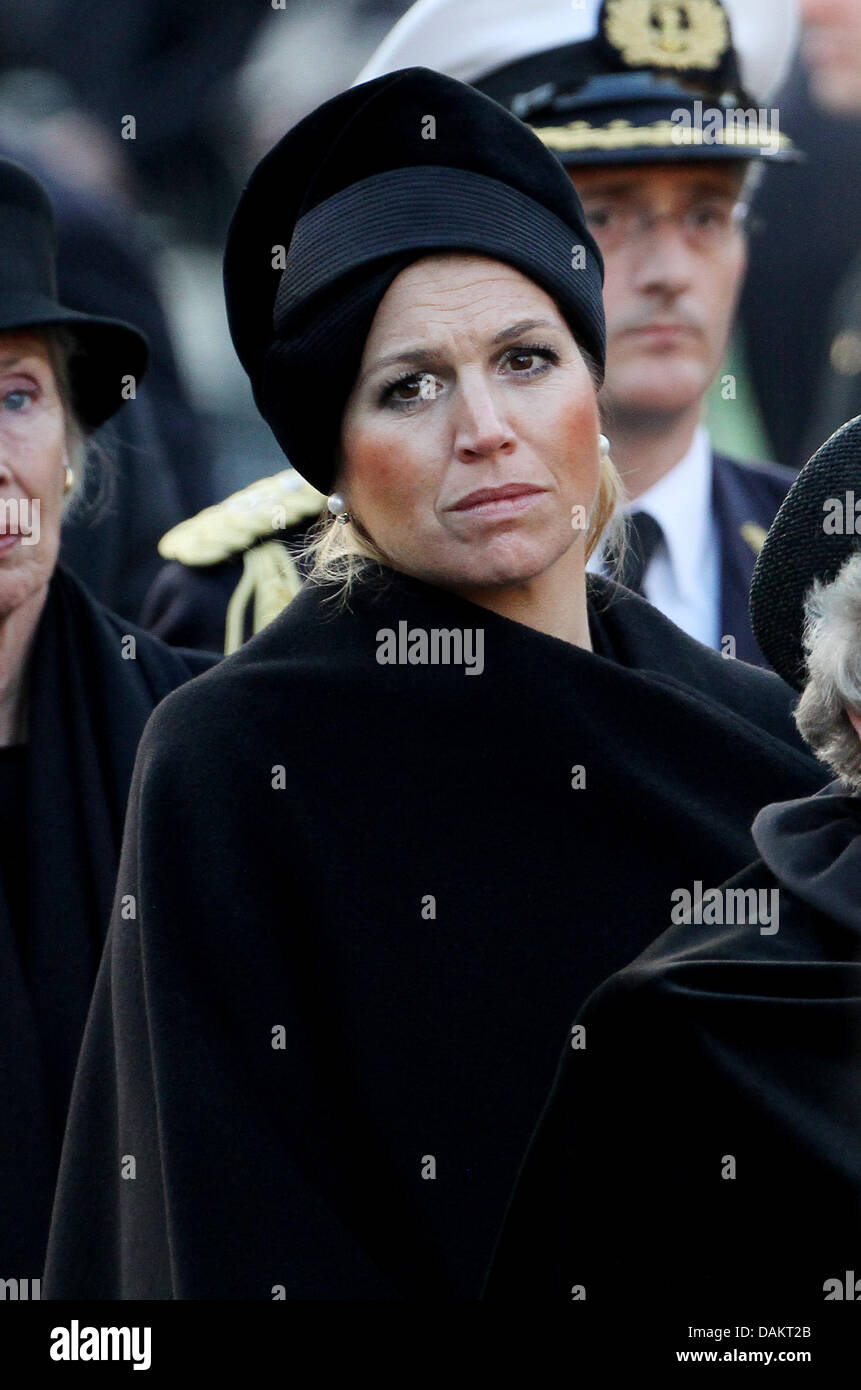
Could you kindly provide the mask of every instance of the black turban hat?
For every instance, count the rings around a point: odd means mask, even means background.
[[[234,347],[250,379],[258,407],[293,466],[324,493],[332,487],[343,410],[354,383],[375,311],[395,277],[424,255],[450,250],[484,254],[518,269],[552,296],[576,339],[604,372],[605,334],[602,300],[603,264],[569,177],[532,131],[489,98],[458,81],[422,68],[409,68],[354,87],[326,102],[295,126],[256,167],[240,199],[228,235],[224,267],[227,314]]]
[[[819,449],[801,471],[781,505],[757,560],[750,590],[750,610],[756,639],[773,668],[794,688],[803,690],[807,677],[803,640],[806,599],[816,579],[825,584],[834,580],[850,556],[861,547],[861,415],[840,428]]]

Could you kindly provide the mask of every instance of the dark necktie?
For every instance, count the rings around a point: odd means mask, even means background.
[[[628,588],[644,596],[643,585],[645,576],[656,549],[663,537],[663,532],[659,523],[648,513],[641,511],[632,513],[629,518],[629,542],[619,579]]]

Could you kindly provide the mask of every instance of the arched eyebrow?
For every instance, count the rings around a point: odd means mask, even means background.
[[[516,338],[540,328],[558,328],[559,325],[550,320],[544,319],[524,319],[500,331],[491,341],[496,344]]]
[[[360,379],[360,384],[377,371],[395,364],[430,367],[443,365],[445,355],[436,349],[414,346],[376,359],[362,375]],[[558,329],[559,325],[552,320],[544,319],[523,319],[500,330],[490,341],[493,346],[509,341],[540,328],[549,329]]]

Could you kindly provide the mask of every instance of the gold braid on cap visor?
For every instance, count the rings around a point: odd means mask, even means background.
[[[669,120],[659,120],[643,127],[626,120],[615,120],[604,126],[592,126],[588,121],[578,120],[561,126],[532,127],[545,146],[554,151],[608,150],[705,146],[714,145],[790,150],[794,148],[793,142],[784,134],[775,132],[772,126],[760,126],[758,121],[748,125],[734,120],[722,129],[715,130],[683,125]]]

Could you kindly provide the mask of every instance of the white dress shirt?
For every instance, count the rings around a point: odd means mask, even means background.
[[[721,640],[720,605],[721,594],[719,537],[712,506],[712,449],[708,431],[700,425],[687,453],[677,465],[637,498],[624,504],[625,513],[645,511],[661,525],[663,536],[645,573],[643,591],[648,600],[687,633],[707,645],[718,649]],[[603,558],[596,549],[587,567],[591,572],[604,572]]]

